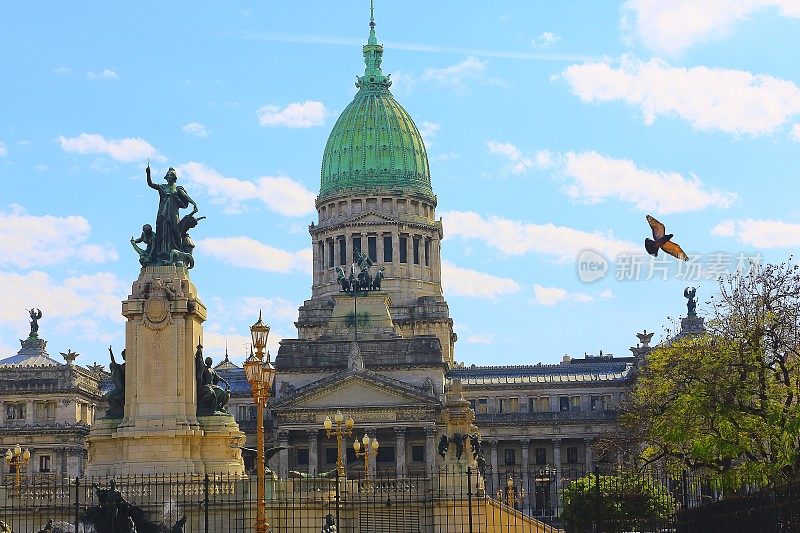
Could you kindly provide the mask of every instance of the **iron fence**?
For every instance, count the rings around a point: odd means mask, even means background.
[[[624,531],[679,532],[800,531],[800,481],[762,489],[751,487],[727,492],[703,474],[652,469],[633,472],[609,465],[586,472],[582,465],[561,466],[545,465],[511,466],[481,473],[454,463],[432,474],[348,479],[337,477],[299,477],[266,480],[266,515],[273,532],[321,532],[327,515],[340,532],[452,533],[461,532],[609,532]],[[138,532],[247,532],[255,530],[258,506],[256,478],[209,474],[205,476],[133,476],[110,479],[40,479],[36,482],[0,486],[0,517],[15,533],[37,533],[52,519],[54,532],[102,533],[120,525],[113,521],[128,512]]]

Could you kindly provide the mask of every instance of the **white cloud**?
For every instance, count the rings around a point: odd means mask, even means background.
[[[226,347],[228,347],[230,360],[240,366],[246,358],[245,350],[249,347],[252,342],[250,336],[236,331],[223,330],[220,324],[208,323],[204,329],[202,342],[203,342],[204,353],[213,357],[215,365],[223,360]],[[282,339],[291,337],[273,329],[269,335],[266,348],[270,352],[273,363],[279,347],[279,343]]]
[[[439,68],[427,68],[420,77],[420,81],[425,82],[431,82],[455,88],[463,88],[466,81],[472,79],[482,76],[486,69],[487,63],[473,56],[470,56],[460,62],[450,66]]]
[[[282,321],[293,322],[297,320],[298,316],[298,305],[287,300],[281,297],[268,298],[260,297],[245,297],[240,299],[236,306],[237,313],[240,315],[256,317],[261,311],[265,320],[270,321],[278,320]]]
[[[494,340],[494,336],[487,334],[474,334],[467,337],[466,340],[468,343],[475,344],[488,345],[493,344]]]
[[[491,154],[501,155],[510,161],[506,169],[515,174],[521,174],[525,172],[533,166],[533,160],[523,155],[521,151],[513,144],[500,142],[493,140],[487,141],[487,147]]]
[[[324,121],[327,113],[325,106],[322,102],[309,100],[301,103],[291,103],[282,108],[275,105],[266,105],[258,109],[257,113],[260,125],[265,126],[283,126],[293,128],[306,128],[324,125]]]
[[[638,211],[667,214],[699,210],[710,206],[727,208],[737,199],[735,194],[705,187],[696,176],[692,175],[688,178],[676,172],[655,171],[638,168],[632,161],[623,159],[614,159],[595,151],[577,153],[570,152],[564,155],[563,173],[574,180],[567,186],[567,193],[571,198],[586,203],[593,204],[615,197],[622,201],[632,203]]]
[[[203,124],[196,122],[190,122],[182,127],[182,131],[186,133],[197,137],[204,138],[208,136],[210,132]]]
[[[454,153],[444,153],[436,156],[435,159],[441,161],[448,161],[458,159],[458,154]]]
[[[427,121],[423,121],[419,129],[420,135],[423,137],[426,147],[429,148],[433,145],[432,138],[440,129],[441,125],[438,123]]]
[[[111,80],[119,78],[119,75],[112,69],[107,68],[99,72],[87,72],[86,78],[92,80],[96,79],[100,79]]]
[[[570,292],[565,289],[556,287],[545,287],[536,283],[533,288],[534,296],[534,301],[537,305],[548,306],[554,306],[563,301],[570,301],[576,303],[588,303],[595,300],[595,296],[586,293],[578,292]],[[613,293],[608,289],[595,295],[598,297],[606,299],[612,297]]]
[[[613,298],[614,294],[612,290],[610,289],[605,289],[597,293],[597,296],[604,299],[608,299]]]
[[[124,320],[120,313],[120,301],[125,298],[126,286],[112,273],[99,273],[70,277],[61,282],[50,277],[46,272],[34,271],[23,274],[0,271],[0,294],[3,294],[3,304],[0,308],[0,324],[13,328],[21,332],[27,329],[28,324],[23,314],[24,310],[32,307],[41,308],[44,316],[42,323],[43,330],[51,327],[78,337],[107,340],[116,335],[107,330],[109,319],[115,329]]]
[[[218,238],[209,238],[200,240],[197,244],[197,249],[202,254],[211,256],[223,263],[236,267],[249,268],[273,272],[286,273],[294,271],[302,271],[310,274],[313,262],[311,249],[307,249],[291,252],[276,248],[248,237],[240,236],[241,237]]]
[[[72,70],[71,68],[65,66],[60,67],[55,68],[51,71],[55,74],[62,75],[67,75],[71,74]]]
[[[445,291],[448,295],[462,296],[486,299],[493,299],[503,295],[517,293],[520,289],[520,285],[513,279],[500,277],[474,270],[458,267],[447,261],[442,261],[442,284]]]
[[[712,235],[735,238],[740,243],[758,248],[795,248],[800,247],[800,225],[776,220],[758,220],[747,218],[735,220],[725,220],[716,225],[711,231]]]
[[[721,38],[729,34],[737,23],[748,18],[760,10],[770,7],[776,8],[782,16],[796,18],[800,17],[800,3],[794,0],[631,0],[624,5],[624,15],[623,26],[640,40],[645,46],[660,53],[675,54],[683,51],[699,43]]]
[[[800,123],[797,123],[792,126],[790,133],[790,139],[794,141],[800,142]]]
[[[552,32],[543,32],[543,33],[531,41],[531,45],[537,48],[542,49],[546,48],[552,45],[561,40],[560,36]]]
[[[512,256],[534,253],[549,256],[562,263],[574,262],[581,251],[589,248],[601,250],[609,257],[614,257],[623,252],[639,250],[640,246],[629,242],[616,239],[611,231],[605,232],[596,231],[588,232],[567,227],[550,224],[536,224],[508,219],[492,215],[484,217],[474,212],[451,211],[442,214],[444,227],[448,236],[479,240],[505,255]]]
[[[567,297],[567,292],[564,288],[550,287],[546,287],[536,284],[534,287],[534,299],[537,304],[547,306],[553,306],[562,301]]]
[[[42,164],[38,164],[34,166],[34,169],[38,172],[44,172],[48,170],[49,170],[50,167],[48,165]]]
[[[766,75],[759,75],[746,71],[699,66],[690,68],[672,67],[660,59],[643,62],[624,56],[618,69],[607,63],[599,62],[571,66],[561,72],[575,94],[585,102],[623,101],[640,109],[645,123],[652,124],[658,116],[677,116],[687,121],[698,130],[711,131],[715,130],[733,134],[763,135],[772,133],[800,112],[800,89],[795,83]]]
[[[554,163],[552,153],[548,150],[540,150],[531,156],[526,155],[516,146],[510,143],[495,141],[497,140],[489,140],[486,144],[490,153],[502,156],[508,160],[508,164],[503,170],[515,174],[523,174],[533,167],[543,169],[551,167]]]
[[[150,158],[161,161],[166,159],[148,142],[140,138],[106,139],[103,135],[97,134],[82,133],[76,137],[69,137],[59,136],[57,140],[64,151],[68,153],[91,154],[107,155],[117,162],[128,163]]]
[[[1,141],[0,142],[0,157],[7,156],[7,148],[5,144]]]
[[[254,182],[224,176],[215,170],[198,162],[189,162],[175,169],[184,179],[205,189],[212,199],[212,203],[224,206],[225,212],[234,213],[243,211],[243,203],[254,200],[260,201],[272,210],[284,216],[303,216],[315,211],[315,194],[296,181],[284,176],[262,176]]]
[[[65,263],[69,261],[82,261],[96,263],[114,261],[118,258],[116,250],[110,245],[101,245],[87,243],[91,229],[88,221],[80,216],[55,217],[50,215],[40,216],[30,215],[18,206],[13,206],[10,212],[0,212],[0,267],[31,268]]]

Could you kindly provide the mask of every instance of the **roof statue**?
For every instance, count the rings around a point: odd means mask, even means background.
[[[199,221],[206,217],[195,217],[198,210],[197,205],[182,186],[176,186],[177,174],[174,168],[170,167],[163,178],[167,183],[157,184],[152,181],[149,163],[145,171],[148,186],[158,192],[159,198],[155,229],[151,224],[144,224],[140,237],[130,239],[131,245],[139,256],[140,263],[143,267],[167,265],[183,266],[189,269],[194,267],[193,250],[195,245],[188,232],[198,225]],[[193,206],[192,211],[180,218],[180,210],[188,208],[189,204]]]
[[[684,297],[687,298],[687,318],[693,318],[697,317],[696,308],[697,300],[695,295],[696,293],[696,288],[692,287],[686,287],[684,290]]]
[[[31,319],[30,326],[30,336],[38,336],[39,325],[38,322],[43,316],[41,310],[37,308],[33,308],[28,311]]]

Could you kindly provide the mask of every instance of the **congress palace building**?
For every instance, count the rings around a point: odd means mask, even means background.
[[[320,189],[316,204],[319,219],[308,227],[313,247],[313,283],[310,297],[299,309],[296,339],[283,339],[274,362],[277,370],[267,423],[272,443],[292,446],[274,459],[271,467],[284,477],[291,469],[315,474],[335,468],[338,444],[323,431],[323,420],[339,411],[355,420],[356,428],[344,455],[350,477],[364,475],[349,444],[366,432],[380,441],[379,453],[372,465],[379,475],[416,474],[434,471],[444,394],[453,380],[461,380],[465,397],[473,403],[488,468],[497,473],[512,470],[522,476],[548,470],[553,480],[568,467],[591,468],[595,461],[615,460],[592,452],[597,435],[614,430],[619,406],[634,379],[638,362],[649,350],[650,335],[643,335],[629,357],[587,356],[581,359],[564,356],[562,363],[515,366],[463,366],[455,358],[456,335],[441,285],[441,244],[445,229],[436,216],[437,198],[433,191],[426,148],[415,122],[390,93],[391,80],[381,69],[383,51],[371,22],[368,42],[363,48],[365,71],[357,80],[358,91],[334,125],[322,156]],[[67,352],[63,363],[49,356],[36,327],[17,354],[0,360],[0,450],[24,443],[33,455],[27,466],[28,478],[81,474],[85,463],[85,437],[108,387],[108,374],[96,366],[86,369],[74,364],[76,354]],[[227,355],[215,369],[231,383],[233,397],[228,406],[252,445],[255,431],[255,411],[243,370],[229,361]],[[343,292],[338,280],[341,271],[349,272],[355,254],[362,251],[372,262],[371,274],[383,273],[380,289],[351,294]]]

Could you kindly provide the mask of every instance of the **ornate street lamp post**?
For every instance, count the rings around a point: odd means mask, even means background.
[[[346,474],[343,463],[342,456],[343,449],[342,442],[343,437],[351,436],[353,430],[354,424],[353,418],[348,416],[346,420],[340,411],[336,411],[333,422],[329,416],[325,416],[323,426],[326,432],[328,438],[335,436],[337,440],[337,470],[340,478],[344,478]],[[332,427],[335,421],[336,428]]]
[[[369,462],[371,457],[374,458],[377,456],[379,445],[377,437],[370,439],[368,435],[365,433],[360,443],[358,439],[354,440],[353,446],[356,456],[357,457],[364,457],[365,482],[364,487],[369,488]],[[363,453],[361,450],[362,444],[363,442]]]
[[[272,383],[276,372],[269,359],[269,352],[264,362],[264,354],[270,327],[262,322],[261,311],[258,320],[251,328],[252,345],[255,351],[244,363],[244,371],[251,388],[252,395],[257,407],[256,463],[257,475],[257,512],[256,533],[265,533],[271,528],[266,519],[265,482],[264,437],[263,413],[268,400]]]
[[[5,455],[6,462],[15,469],[16,475],[15,486],[20,487],[21,485],[21,471],[29,462],[31,455],[28,449],[22,451],[21,446],[17,444],[14,449],[8,449]]]

